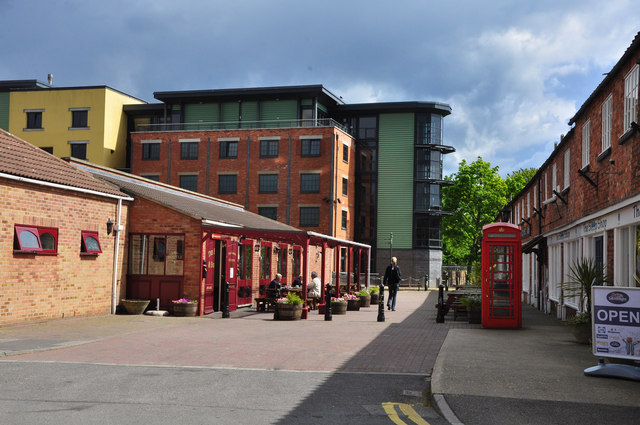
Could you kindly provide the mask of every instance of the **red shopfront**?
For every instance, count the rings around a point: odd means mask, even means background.
[[[509,223],[494,223],[483,226],[482,256],[482,328],[520,328],[522,323],[522,278],[521,273],[522,263],[520,227]]]

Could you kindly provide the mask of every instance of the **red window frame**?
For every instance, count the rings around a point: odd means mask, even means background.
[[[44,255],[57,255],[58,237],[58,229],[56,228],[35,226],[23,225],[14,225],[14,253],[26,253]],[[38,243],[38,247],[24,247],[20,238],[21,232],[28,232],[32,234],[36,237]],[[41,237],[46,234],[53,236],[54,244],[53,249],[43,248]]]
[[[92,231],[81,231],[81,255],[97,255],[102,253],[100,241],[98,232]],[[87,247],[86,239],[90,237],[95,239],[98,245],[98,250],[89,250]]]

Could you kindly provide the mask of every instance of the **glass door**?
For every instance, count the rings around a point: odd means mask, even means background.
[[[487,289],[485,296],[485,301],[487,302],[489,318],[513,318],[515,313],[514,284],[514,245],[510,244],[489,244],[489,251],[490,253],[486,281]]]

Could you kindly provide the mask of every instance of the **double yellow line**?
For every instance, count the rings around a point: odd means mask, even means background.
[[[383,408],[387,414],[391,421],[398,425],[409,425],[404,421],[402,420],[397,412],[396,405],[402,413],[413,423],[420,425],[430,425],[427,421],[422,418],[410,405],[403,403],[398,403],[386,402],[381,404]]]

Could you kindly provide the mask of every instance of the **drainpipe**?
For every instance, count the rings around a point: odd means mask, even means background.
[[[330,194],[329,232],[330,236],[336,236],[333,231],[334,223],[333,225],[334,217],[334,183],[336,172],[335,173],[336,161],[336,149],[337,135],[332,135],[331,139],[332,147],[331,175],[330,178],[331,183]]]
[[[118,198],[117,211],[117,215],[116,222],[114,228],[115,245],[114,250],[113,266],[112,289],[112,304],[111,313],[116,314],[117,296],[118,266],[119,262],[120,235],[121,225],[121,216],[122,200]]]

